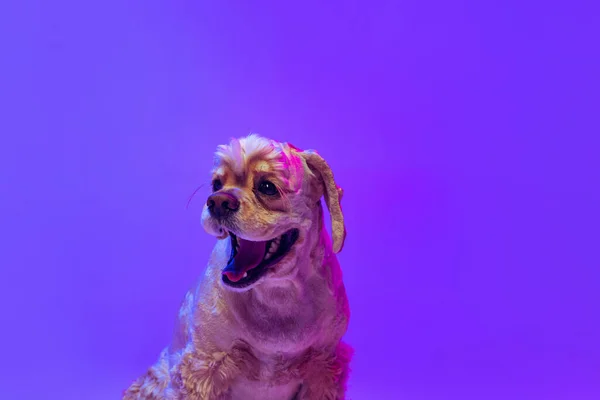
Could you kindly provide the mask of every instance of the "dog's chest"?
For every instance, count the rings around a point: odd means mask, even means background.
[[[227,400],[289,400],[294,399],[300,388],[303,368],[306,363],[307,355],[313,354],[309,351],[295,354],[272,353],[268,354],[252,351],[253,360],[247,360],[241,364],[247,365],[250,369],[244,370],[235,380],[231,387],[231,397]],[[241,347],[245,349],[244,354],[251,350],[242,343]]]
[[[244,378],[240,378],[234,383],[231,389],[231,400],[292,400],[299,389],[301,384],[301,380],[294,380],[283,384],[275,385],[269,382],[253,381]]]

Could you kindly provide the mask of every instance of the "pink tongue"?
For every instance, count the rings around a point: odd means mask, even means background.
[[[237,240],[239,247],[235,256],[227,266],[223,269],[223,273],[227,276],[229,280],[236,282],[243,278],[244,274],[248,271],[258,266],[264,257],[267,242],[255,242],[242,239],[237,236]]]

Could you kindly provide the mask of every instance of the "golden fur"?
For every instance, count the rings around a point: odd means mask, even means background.
[[[157,362],[125,391],[124,400],[154,399],[159,400],[293,400],[343,400],[352,352],[341,340],[348,326],[349,309],[341,272],[335,253],[342,249],[346,233],[340,203],[342,192],[335,182],[329,165],[315,151],[302,151],[289,144],[276,142],[253,134],[218,147],[212,177],[222,182],[224,191],[234,194],[241,202],[235,218],[224,222],[212,218],[205,205],[202,220],[205,230],[219,239],[211,255],[205,275],[186,296],[181,307],[172,343],[162,351]],[[266,241],[283,234],[292,227],[300,231],[298,239],[286,256],[269,269],[265,276],[246,289],[232,289],[221,282],[221,271],[228,262],[231,246],[228,231],[247,240]],[[256,182],[266,177],[276,185],[279,195],[274,198],[262,198],[255,193]],[[333,245],[323,225],[322,196],[331,214]]]

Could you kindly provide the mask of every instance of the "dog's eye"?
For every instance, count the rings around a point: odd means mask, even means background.
[[[212,185],[213,192],[215,192],[222,189],[223,188],[223,184],[221,180],[218,179],[214,179],[216,180],[213,180]]]
[[[258,191],[266,195],[271,196],[278,194],[278,191],[276,187],[272,182],[268,181],[265,180],[260,183],[258,187]]]

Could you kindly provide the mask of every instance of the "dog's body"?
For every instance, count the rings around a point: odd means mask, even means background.
[[[219,148],[213,173],[213,191],[203,212],[203,223],[206,230],[220,239],[213,250],[205,275],[194,289],[187,294],[181,308],[172,344],[162,352],[158,361],[125,392],[124,400],[142,399],[195,400],[242,400],[343,399],[352,350],[340,340],[348,328],[349,308],[339,264],[334,253],[340,251],[346,235],[340,205],[341,190],[335,185],[331,171],[323,159],[314,152],[303,152],[291,146],[252,135]],[[333,248],[323,223],[322,195],[324,196],[332,217]]]

